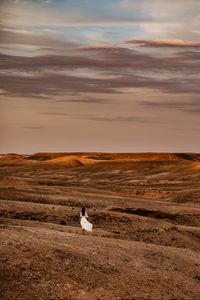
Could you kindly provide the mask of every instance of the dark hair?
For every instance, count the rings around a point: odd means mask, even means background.
[[[85,216],[85,207],[82,207],[81,214],[82,212],[82,216]]]

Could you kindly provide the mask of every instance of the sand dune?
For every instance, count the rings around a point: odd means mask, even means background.
[[[78,156],[71,155],[67,156],[64,156],[48,160],[44,161],[47,163],[51,163],[56,164],[62,163],[73,166],[82,166],[84,165],[97,163],[100,161],[98,160],[97,160],[89,158],[82,156]]]
[[[16,154],[12,154],[13,153],[9,154],[1,154],[0,157],[0,161],[11,161],[15,160],[15,161],[19,160],[23,160],[24,158],[24,156],[22,155]]]
[[[139,160],[137,161],[144,160],[181,160],[200,161],[200,156],[199,154],[191,153],[97,153],[89,152],[87,153],[82,152],[78,153],[37,153],[30,156],[29,155],[29,159],[47,160],[70,156],[72,156],[78,158],[86,158],[90,159],[106,161],[113,160]]]
[[[200,162],[197,162],[192,164],[192,168],[195,170],[200,170]]]
[[[194,153],[98,153],[90,152],[86,153],[82,152],[73,153],[69,152],[61,153],[49,153],[46,152],[42,153],[37,153],[30,155],[8,154],[2,154],[0,157],[0,161],[14,161],[21,160],[33,162],[34,161],[39,162],[43,161],[48,163],[52,162],[53,163],[68,163],[74,165],[79,165],[83,164],[83,165],[92,163],[96,163],[100,161],[103,162],[109,162],[116,161],[114,162],[143,161],[191,161],[196,162],[200,161],[200,154]]]

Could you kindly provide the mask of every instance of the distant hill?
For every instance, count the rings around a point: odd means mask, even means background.
[[[21,155],[13,153],[10,153],[6,154],[0,154],[0,161],[9,161],[18,160],[22,160],[26,157],[23,155]]]
[[[196,161],[200,161],[200,154],[198,153],[112,153],[90,152],[65,152],[51,153],[45,152],[43,153],[36,153],[27,157],[27,159],[44,161],[48,161],[52,160],[56,163],[57,162],[62,162],[61,158],[64,158],[63,161],[68,157],[80,158],[85,159],[93,160],[93,162],[100,160],[100,161],[117,160],[138,160],[136,161],[145,160],[183,160]]]
[[[200,153],[112,153],[90,152],[42,152],[29,155],[21,155],[13,153],[5,154],[0,155],[0,161],[9,162],[37,162],[55,164],[61,164],[59,163],[66,164],[72,166],[78,166],[97,163],[102,162],[121,162],[138,161],[136,162],[143,161],[181,161],[200,162]]]

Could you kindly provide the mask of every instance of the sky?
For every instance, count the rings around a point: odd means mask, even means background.
[[[199,0],[36,0],[0,0],[0,153],[5,153],[64,152],[96,151],[103,152],[200,152],[200,4]]]

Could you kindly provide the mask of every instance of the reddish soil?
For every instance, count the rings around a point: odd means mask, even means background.
[[[186,299],[199,299],[200,291],[200,179],[200,154],[169,153],[123,154],[97,153],[40,153],[28,156],[12,154],[0,156],[0,300],[26,300],[39,299],[44,300],[127,299],[161,299],[165,300]],[[86,207],[94,229],[92,233],[83,235],[79,223],[79,211],[82,206]]]

